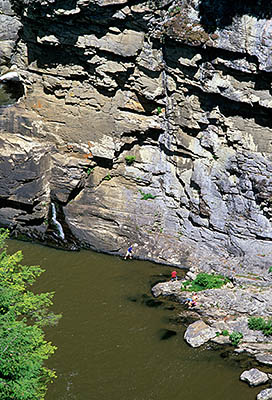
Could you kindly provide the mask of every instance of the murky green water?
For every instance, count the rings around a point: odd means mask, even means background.
[[[30,264],[39,264],[47,270],[35,286],[35,290],[42,291],[55,290],[54,312],[63,312],[63,317],[58,326],[47,329],[47,339],[58,345],[58,350],[49,362],[49,366],[57,370],[58,378],[49,388],[47,400],[205,400],[253,400],[261,388],[253,389],[238,380],[242,370],[238,362],[220,357],[219,353],[206,348],[192,349],[183,340],[184,327],[180,323],[176,324],[172,318],[176,315],[177,309],[173,310],[170,303],[154,304],[150,294],[150,285],[169,276],[171,268],[140,261],[124,261],[118,258],[85,251],[77,253],[66,252],[17,241],[9,241],[9,251],[22,249],[25,255],[24,262]],[[165,335],[170,330],[177,333],[166,340]]]

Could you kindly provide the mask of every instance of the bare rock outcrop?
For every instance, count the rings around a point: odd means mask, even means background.
[[[252,369],[245,371],[240,375],[240,379],[243,381],[247,382],[250,386],[257,386],[263,384],[265,384],[269,379],[268,375],[265,373],[261,371],[256,368],[252,368]]]
[[[14,65],[25,88],[18,102],[12,106],[0,108],[0,132],[2,144],[14,137],[7,159],[22,151],[22,140],[45,150],[35,165],[36,190],[32,184],[31,194],[33,210],[46,192],[47,207],[37,212],[25,212],[24,200],[11,190],[13,180],[24,194],[30,186],[26,180],[17,181],[17,176],[0,175],[1,185],[10,187],[1,197],[0,221],[2,226],[9,226],[14,234],[24,231],[26,235],[45,240],[49,232],[43,228],[44,220],[51,221],[50,202],[57,203],[57,218],[81,246],[115,254],[122,254],[130,241],[140,243],[135,256],[160,262],[189,267],[195,265],[213,269],[219,268],[221,258],[230,262],[231,268],[244,270],[249,267],[261,276],[271,266],[272,204],[271,77],[271,9],[261,1],[253,8],[247,4],[233,7],[231,14],[225,12],[225,2],[219,2],[212,13],[207,2],[198,0],[149,2],[143,0],[133,5],[124,0],[104,1],[78,0],[71,1],[5,0],[0,3],[1,17],[8,28],[0,32],[1,75]],[[32,176],[29,158],[24,157],[21,166]],[[44,169],[45,159],[49,166]]]

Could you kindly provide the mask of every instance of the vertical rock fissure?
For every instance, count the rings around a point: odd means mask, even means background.
[[[164,45],[162,42],[162,66],[163,64],[162,73],[162,86],[164,91],[165,105],[165,116],[163,125],[164,131],[160,136],[159,141],[168,151],[171,151],[171,141],[172,141],[170,129],[170,120],[169,122],[170,114],[170,108],[168,92],[168,84],[167,63],[165,58]]]

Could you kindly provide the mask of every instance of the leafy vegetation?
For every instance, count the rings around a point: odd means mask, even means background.
[[[157,109],[157,113],[159,116],[162,112],[162,107],[158,106]]]
[[[228,336],[230,340],[232,345],[237,347],[243,337],[243,334],[240,332],[234,331],[230,334],[229,335],[229,331],[225,329],[220,332],[216,332],[216,336],[219,337],[221,335],[226,337]]]
[[[188,291],[195,292],[204,290],[209,289],[219,288],[223,286],[225,284],[229,282],[229,279],[221,275],[212,274],[204,273],[199,273],[194,281],[187,281],[182,284],[181,290],[184,291]]]
[[[260,317],[250,317],[248,321],[248,325],[249,329],[254,330],[260,330],[265,336],[269,336],[272,335],[272,320],[265,321],[264,318]]]
[[[87,171],[86,172],[88,177],[94,170],[94,168],[89,168],[91,167],[87,168]]]
[[[6,240],[9,236],[9,231],[1,229],[0,234],[0,388],[1,400],[40,400],[44,399],[48,384],[56,377],[55,372],[47,368],[43,364],[57,348],[44,339],[43,326],[57,323],[61,315],[54,314],[48,310],[52,303],[53,293],[34,294],[29,288],[41,274],[43,270],[37,266],[27,266],[19,264],[23,258],[21,250],[10,256],[7,252]]]
[[[153,195],[149,193],[145,193],[141,190],[139,188],[139,191],[141,194],[142,195],[141,200],[155,199],[157,196],[155,195]]]
[[[238,346],[243,337],[243,334],[240,332],[235,331],[233,332],[229,335],[229,339],[230,339],[233,346]]]
[[[108,181],[112,179],[111,175],[108,173],[103,179],[103,180]]]
[[[181,7],[179,6],[175,6],[177,7],[173,7],[169,8],[169,9],[168,11],[171,16],[172,16],[180,12],[181,11]]]
[[[270,266],[268,272],[271,273],[272,273],[272,266]]]
[[[136,158],[135,156],[129,155],[125,157],[125,158],[127,165],[132,165]]]

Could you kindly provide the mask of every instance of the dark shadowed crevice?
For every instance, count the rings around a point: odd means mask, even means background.
[[[21,81],[10,81],[12,80],[4,82],[0,82],[0,107],[15,104],[20,98],[24,96],[24,87]]]
[[[0,198],[0,208],[10,208],[19,210],[27,212],[29,214],[31,214],[33,212],[33,208],[39,203],[37,202],[32,203],[34,204],[28,204],[17,201],[7,199],[3,198]]]
[[[271,2],[264,0],[219,0],[221,1],[213,0],[201,0],[199,7],[199,14],[201,23],[207,32],[214,32],[218,28],[222,29],[226,27],[231,25],[235,17],[241,17],[244,15],[249,15],[258,19],[270,19],[272,16],[272,6]]]

